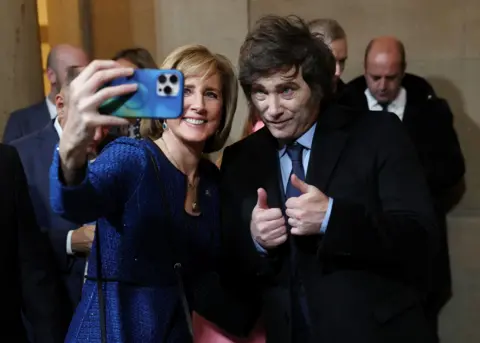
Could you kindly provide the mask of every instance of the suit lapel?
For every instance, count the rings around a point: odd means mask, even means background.
[[[328,188],[329,181],[348,139],[349,133],[345,130],[340,129],[348,121],[348,112],[340,107],[335,106],[321,114],[319,120],[313,140],[309,163],[307,169],[306,182],[324,191]]]
[[[307,167],[306,182],[313,185],[322,190],[326,190],[329,182],[348,139],[349,135],[348,130],[342,129],[352,118],[352,112],[346,107],[333,105],[327,108],[320,116],[313,140],[309,163]],[[260,171],[259,181],[259,185],[265,188],[268,196],[268,204],[270,208],[284,208],[285,200],[281,178],[281,174],[278,155],[278,146],[276,141],[270,134],[268,130],[265,128],[257,133],[263,136],[258,141],[259,148],[256,152],[255,164],[258,171]]]
[[[43,128],[39,137],[41,139],[42,143],[45,147],[52,150],[59,141],[59,137],[57,132],[54,126],[54,120],[50,120],[50,122]],[[52,157],[53,155],[53,149],[52,151]]]
[[[283,208],[285,203],[284,198],[283,189],[281,183],[281,175],[278,155],[277,144],[274,138],[270,135],[268,130],[266,128],[261,131],[262,137],[262,144],[259,146],[256,162],[258,170],[261,171],[261,177],[260,184],[265,188],[268,197],[267,200],[270,208]]]
[[[34,122],[34,127],[41,128],[51,121],[50,114],[46,101],[42,101],[36,109],[37,113],[31,117]]]

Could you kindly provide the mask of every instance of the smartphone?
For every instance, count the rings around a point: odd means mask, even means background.
[[[103,87],[114,86],[125,84],[135,83],[139,86],[136,91],[130,94],[111,98],[100,105],[99,110],[101,114],[113,115],[121,117],[130,118],[170,119],[179,117],[183,114],[184,82],[184,76],[180,71],[176,70],[144,69],[136,69],[132,76],[114,79]]]

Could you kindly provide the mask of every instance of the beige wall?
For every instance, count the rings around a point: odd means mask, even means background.
[[[2,78],[0,94],[0,135],[3,135],[4,126],[10,113],[14,110],[30,105],[41,100],[43,96],[43,85],[39,36],[36,2],[32,0],[3,0],[0,15],[0,39],[2,43],[2,52],[0,56],[0,74]]]
[[[126,48],[137,47],[142,47],[148,49],[155,57],[156,53],[156,35],[154,17],[154,13],[155,0],[108,0],[94,1],[90,0],[91,14],[92,38],[93,53],[95,58],[110,58],[118,51]]]
[[[65,43],[77,46],[83,46],[83,38],[81,8],[83,1],[81,0],[41,0],[41,2],[46,2],[48,17],[48,38],[50,46]]]

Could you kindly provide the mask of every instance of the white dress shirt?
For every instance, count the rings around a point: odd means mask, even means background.
[[[399,92],[395,100],[390,103],[387,108],[388,111],[393,113],[397,115],[401,121],[403,118],[406,105],[407,99],[407,94],[406,90],[402,87]],[[371,111],[382,111],[383,109],[379,103],[371,93],[368,87],[365,91],[365,95],[367,99],[368,106]]]
[[[63,132],[62,128],[59,123],[58,118],[59,117],[56,117],[54,123],[54,127],[58,135],[59,138],[59,140],[62,135],[62,131]]]

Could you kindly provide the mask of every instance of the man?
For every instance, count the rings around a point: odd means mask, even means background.
[[[378,118],[366,109],[359,111],[328,104],[332,96],[335,61],[329,48],[311,34],[307,25],[300,18],[268,16],[259,20],[241,47],[239,63],[239,78],[247,99],[260,115],[266,127],[225,149],[223,157],[221,186],[224,247],[223,283],[242,296],[230,313],[206,313],[206,317],[214,320],[225,329],[240,333],[253,323],[262,308],[268,342],[337,342],[342,343],[403,342],[431,342],[432,336],[420,305],[427,287],[425,277],[429,265],[428,252],[434,242],[436,229],[427,187],[415,151],[397,118],[392,113]]]
[[[334,56],[336,62],[335,77],[335,85],[336,93],[339,94],[344,90],[345,84],[341,79],[341,75],[343,74],[348,56],[348,52],[347,37],[345,32],[341,25],[336,20],[327,18],[313,19],[308,24],[311,32],[319,35],[330,48]]]
[[[2,268],[2,310],[4,314],[0,323],[0,342],[26,343],[29,333],[35,343],[59,343],[64,341],[65,336],[68,325],[68,320],[62,311],[62,293],[58,285],[51,254],[46,238],[42,235],[36,225],[32,206],[29,198],[27,184],[20,160],[14,148],[0,143],[0,211],[0,219],[2,227],[2,236],[3,246],[0,252],[0,261]],[[31,326],[31,332],[27,333],[22,316],[22,311]]]
[[[39,103],[16,111],[12,113],[7,122],[3,137],[3,143],[9,143],[28,134],[41,129],[56,117],[55,97],[59,92],[65,80],[66,75],[66,71],[69,66],[86,66],[89,60],[85,52],[81,49],[70,45],[62,44],[52,48],[47,58],[47,76],[51,86],[51,90],[47,97]]]
[[[70,315],[72,315],[80,299],[85,267],[86,257],[90,251],[94,236],[95,225],[80,223],[74,223],[64,219],[52,211],[49,200],[49,171],[52,160],[54,149],[59,140],[68,115],[68,87],[70,83],[78,74],[81,68],[73,66],[68,68],[64,83],[60,93],[56,95],[56,104],[58,111],[58,116],[47,124],[43,129],[10,143],[17,148],[27,175],[30,192],[38,223],[42,230],[47,232],[52,246],[55,252],[58,267],[61,273],[70,301]]]
[[[433,198],[440,231],[440,250],[434,261],[432,279],[432,287],[426,305],[426,311],[436,331],[438,313],[450,297],[452,292],[447,239],[446,216],[449,206],[445,201],[455,186],[460,182],[465,172],[464,159],[453,124],[453,116],[447,102],[437,96],[428,82],[420,77],[405,73],[407,63],[403,43],[394,37],[378,37],[369,43],[366,50],[364,63],[365,75],[349,82],[343,98],[348,98],[352,106],[373,111],[388,111],[396,114],[403,123],[415,146],[426,176],[430,191]],[[383,115],[375,112],[375,116]]]

